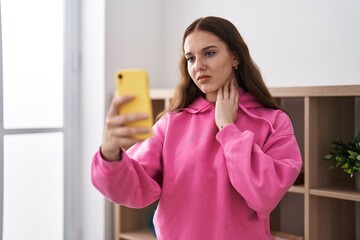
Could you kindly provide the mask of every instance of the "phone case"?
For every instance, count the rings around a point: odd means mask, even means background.
[[[147,113],[149,117],[148,119],[134,122],[128,124],[128,126],[143,126],[151,128],[153,124],[153,120],[152,109],[151,101],[149,93],[148,76],[146,70],[136,69],[131,69],[127,70],[121,70],[117,72],[116,79],[117,94],[122,95],[131,95],[135,97],[129,102],[123,105],[119,110],[119,114],[132,113]],[[142,140],[147,138],[151,136],[151,132],[147,134],[140,134],[134,135],[134,138]]]

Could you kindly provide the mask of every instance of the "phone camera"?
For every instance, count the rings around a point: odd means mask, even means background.
[[[123,77],[122,73],[121,75],[120,73],[118,76],[119,79],[122,79]]]

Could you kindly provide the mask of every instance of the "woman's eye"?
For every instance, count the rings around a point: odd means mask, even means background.
[[[193,57],[189,57],[185,59],[187,60],[185,61],[189,62],[193,62],[194,58]]]
[[[210,57],[214,55],[215,53],[215,51],[210,51],[208,52],[207,53],[206,51],[205,56]]]

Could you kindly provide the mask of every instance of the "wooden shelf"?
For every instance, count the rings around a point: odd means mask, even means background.
[[[338,86],[320,86],[298,87],[278,87],[270,88],[272,95],[278,97],[323,97],[332,96],[330,97],[339,96],[360,96],[360,85],[340,85]]]
[[[300,236],[297,236],[292,234],[284,233],[285,232],[272,231],[272,233],[274,237],[275,240],[303,240],[304,238]]]
[[[141,229],[136,231],[130,232],[120,233],[119,235],[121,240],[156,240],[156,238],[152,232],[148,229]]]
[[[323,157],[329,150],[329,143],[337,137],[344,139],[349,139],[355,134],[356,126],[360,113],[360,85],[339,86],[291,87],[269,89],[275,99],[291,118],[295,133],[303,158],[303,169],[294,186],[290,188],[271,215],[271,229],[278,235],[278,239],[306,239],[310,240],[321,239],[331,240],[346,239],[355,239],[356,225],[360,227],[360,223],[355,223],[355,205],[360,202],[360,193],[355,191],[355,181],[340,169],[330,170]],[[141,210],[135,210],[116,205],[114,212],[114,222],[115,240],[157,240],[148,226],[150,217],[157,205],[153,205]],[[153,101],[154,117],[169,105],[175,89],[164,89],[151,89],[150,94]]]
[[[333,198],[352,201],[359,202],[360,202],[360,193],[355,191],[356,190],[349,190],[337,188],[320,188],[318,189],[310,189],[310,194],[315,196],[319,196]]]
[[[170,89],[164,88],[162,89],[150,89],[150,97],[154,100],[166,100],[171,98],[174,92],[174,89]]]
[[[289,192],[294,193],[305,194],[305,189],[303,185],[295,185],[291,187],[288,191]]]

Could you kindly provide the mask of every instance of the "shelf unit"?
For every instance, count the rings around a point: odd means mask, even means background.
[[[360,85],[345,86],[299,87],[277,88],[269,88],[272,94],[281,106],[291,117],[296,135],[303,157],[303,169],[297,181],[289,190],[271,215],[271,228],[277,235],[279,239],[336,240],[341,239],[355,239],[356,226],[355,217],[355,204],[360,205],[360,193],[355,190],[355,180],[339,169],[329,170],[327,164],[322,158],[329,150],[329,144],[336,136],[348,141],[359,129],[359,119],[355,120],[360,114]],[[131,209],[118,205],[114,205],[114,240],[157,240],[149,227],[151,215],[156,207],[156,203],[144,209]],[[153,101],[154,117],[165,107],[169,104],[174,89],[152,89],[150,93]],[[356,227],[360,227],[359,222]]]

